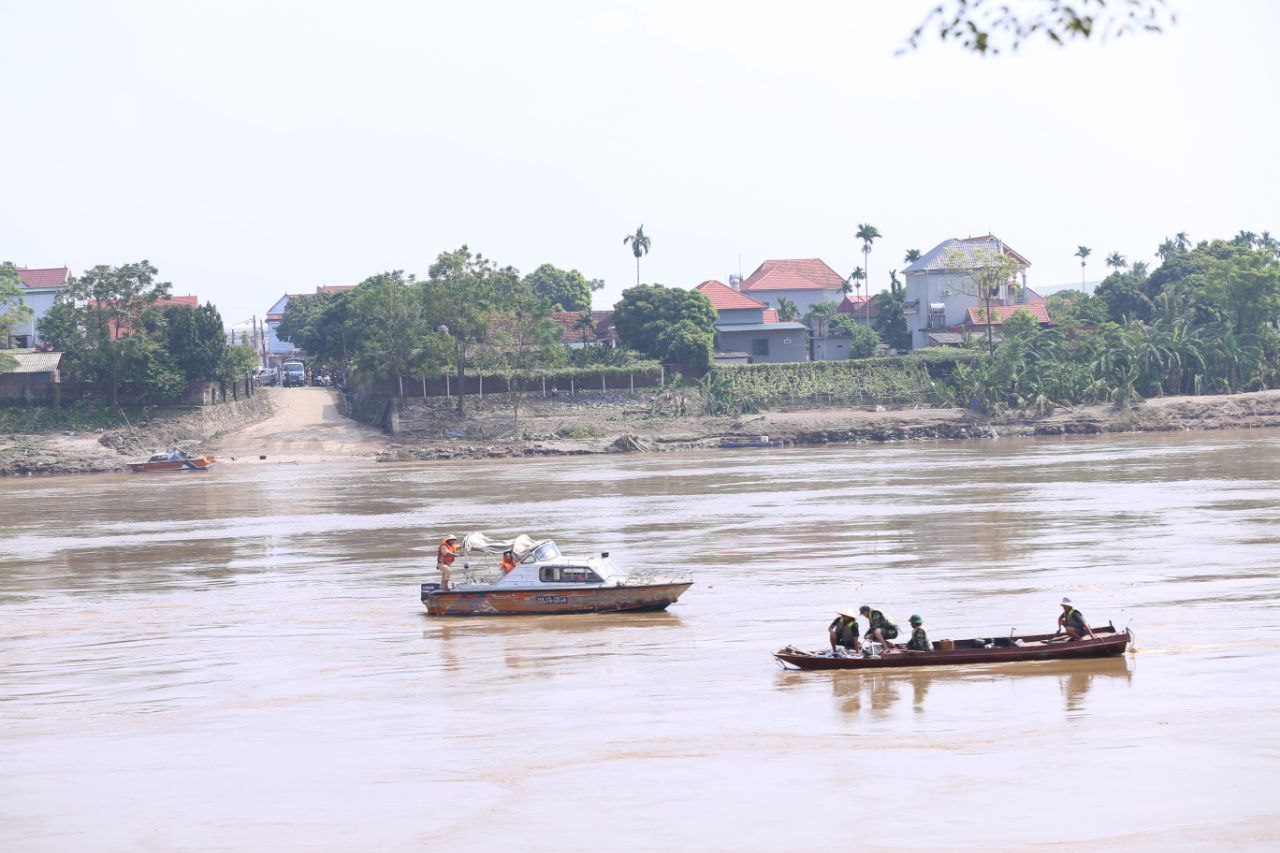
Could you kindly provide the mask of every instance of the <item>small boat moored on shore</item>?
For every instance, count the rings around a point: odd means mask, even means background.
[[[197,456],[181,447],[175,446],[169,448],[165,451],[152,454],[147,460],[127,463],[132,472],[201,471],[207,471],[216,461],[216,457],[206,454]]]
[[[672,605],[692,583],[687,573],[660,575],[644,572],[627,572],[614,565],[606,551],[597,557],[571,558],[563,556],[553,540],[535,541],[524,534],[511,541],[494,541],[477,532],[463,538],[464,578],[445,591],[436,583],[421,583],[420,597],[429,615],[450,616],[568,614],[649,611],[661,611]],[[472,554],[490,555],[486,562],[508,550],[512,551],[517,564],[508,572],[486,566],[474,572],[468,562]]]
[[[774,653],[775,659],[786,667],[809,670],[892,668],[1109,657],[1123,654],[1132,638],[1128,629],[1118,633],[1112,625],[1093,629],[1095,638],[1071,640],[1060,634],[1046,634],[955,640],[951,649],[940,649],[937,642],[931,651],[909,651],[898,647],[874,654],[842,654],[829,651],[805,651],[789,646]]]

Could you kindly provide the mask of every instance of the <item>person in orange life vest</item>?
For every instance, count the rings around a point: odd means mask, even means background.
[[[440,573],[441,579],[441,590],[450,590],[451,566],[459,553],[458,544],[458,538],[454,535],[449,535],[442,540],[439,546],[437,554],[437,569]]]
[[[503,551],[501,563],[501,568],[504,575],[513,570],[518,565],[512,550]]]

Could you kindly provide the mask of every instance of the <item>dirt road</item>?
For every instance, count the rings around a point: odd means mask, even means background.
[[[382,431],[344,416],[338,411],[336,393],[329,388],[306,387],[302,388],[264,388],[258,392],[267,395],[274,409],[271,417],[222,438],[213,449],[223,461],[248,464],[299,463],[354,460],[370,460],[387,444],[387,437]]]

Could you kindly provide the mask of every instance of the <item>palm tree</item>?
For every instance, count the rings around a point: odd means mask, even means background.
[[[1231,242],[1236,245],[1248,248],[1252,247],[1258,237],[1254,232],[1241,230]]]
[[[866,278],[866,274],[863,267],[859,266],[852,272],[841,288],[847,295],[849,286],[858,289],[859,294],[862,283]]]
[[[779,297],[776,311],[780,321],[790,321],[799,316],[799,310],[795,303],[791,300],[785,297]]]
[[[1114,250],[1105,260],[1106,266],[1117,270],[1121,270],[1128,266],[1128,262],[1124,255]]]
[[[1134,261],[1131,267],[1131,271],[1134,276],[1144,277],[1147,275],[1148,265],[1145,261]]]
[[[630,234],[625,237],[623,241],[624,245],[630,245],[636,259],[637,273],[637,287],[640,283],[640,258],[649,251],[651,244],[651,239],[643,232],[643,224],[641,224],[634,234]]]
[[[593,317],[591,311],[588,309],[581,312],[580,316],[574,321],[574,327],[584,345],[590,344],[595,335],[595,322]]]
[[[864,266],[867,271],[867,279],[869,285],[869,255],[871,251],[873,241],[882,236],[875,226],[868,224],[859,224],[856,232],[855,237],[863,242]],[[867,323],[870,323],[869,311],[870,305],[869,297],[866,303],[867,311]]]
[[[1085,271],[1087,258],[1091,253],[1091,249],[1088,247],[1083,245],[1079,245],[1075,254],[1075,257],[1079,257],[1081,260],[1082,276],[1082,287],[1084,286],[1086,273]]]
[[[1280,242],[1277,242],[1270,232],[1265,230],[1260,234],[1258,245],[1261,250],[1275,254],[1280,253]]]
[[[1187,232],[1178,232],[1175,236],[1175,242],[1179,249],[1185,251],[1189,248],[1190,244],[1189,236]]]
[[[906,251],[904,258],[904,262],[908,264],[914,263],[915,261],[919,260],[921,253],[918,249],[910,249]]]
[[[1177,243],[1167,238],[1159,245],[1155,253],[1162,261],[1166,260],[1174,254],[1178,249]]]

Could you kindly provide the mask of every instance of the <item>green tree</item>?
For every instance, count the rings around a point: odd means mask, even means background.
[[[644,232],[642,223],[637,229],[635,233],[625,236],[623,240],[624,246],[629,245],[636,259],[637,281],[636,281],[638,287],[640,284],[640,261],[641,257],[649,252],[651,245],[651,239]]]
[[[492,319],[488,342],[489,366],[506,379],[513,413],[513,432],[519,437],[519,413],[523,395],[519,379],[533,370],[563,363],[565,358],[561,326],[551,318],[551,306],[546,298],[535,292],[526,280],[524,287],[515,293],[503,308],[503,314]]]
[[[466,245],[457,250],[441,253],[429,271],[429,276],[424,285],[426,311],[436,338],[437,350],[443,353],[445,361],[454,371],[457,378],[458,417],[465,417],[465,387],[466,371],[471,358],[487,340],[494,315],[516,302],[522,283],[518,271],[511,267],[500,267],[479,253],[472,253]]]
[[[847,296],[851,287],[855,290],[859,296],[861,293],[861,287],[866,278],[866,273],[863,267],[857,266],[842,285],[842,292]]]
[[[989,354],[994,356],[992,300],[999,297],[1002,288],[1015,289],[1015,275],[1022,268],[1015,259],[1004,252],[987,249],[979,249],[968,253],[952,250],[943,259],[945,269],[959,273],[963,278],[955,281],[954,288],[978,299],[984,304],[981,313],[986,330]]]
[[[604,287],[604,282],[600,280],[587,280],[577,269],[565,271],[550,264],[543,264],[524,278],[525,282],[536,295],[546,300],[553,311],[567,311],[572,312],[589,310],[591,306],[591,293]]]
[[[117,267],[99,265],[68,281],[50,310],[40,322],[40,336],[62,352],[70,374],[93,381],[106,388],[112,405],[118,405],[119,385],[129,379],[152,396],[172,388],[163,373],[170,369],[148,344],[155,325],[156,301],[169,295],[170,283],[155,281],[158,271],[146,260]]]
[[[1116,271],[1120,271],[1126,268],[1128,264],[1126,257],[1118,251],[1113,251],[1105,260],[1106,266]]]
[[[785,322],[795,320],[800,314],[799,309],[793,301],[785,297],[779,297],[776,310],[779,320]]]
[[[872,357],[877,354],[881,339],[879,335],[872,329],[859,323],[846,315],[841,315],[842,319],[839,323],[839,328],[850,337],[849,348],[849,358],[859,359]]]
[[[714,349],[714,326],[717,315],[709,300],[699,291],[665,287],[656,283],[626,289],[615,307],[613,321],[623,344],[644,357],[666,362],[676,362],[696,367],[708,365]],[[687,361],[689,356],[700,360]]]
[[[178,306],[167,307],[164,312],[167,330],[167,348],[176,365],[187,380],[212,380],[217,378],[219,369],[223,362],[227,345],[221,315],[211,303],[193,308]]]
[[[1082,271],[1082,286],[1085,282],[1086,278],[1086,268],[1087,258],[1091,255],[1092,251],[1090,248],[1084,245],[1079,245],[1074,256],[1080,258],[1080,263]]]
[[[1046,309],[1055,325],[1066,328],[1075,328],[1081,326],[1096,326],[1109,318],[1107,302],[1099,297],[1074,290],[1065,290],[1046,297]]]
[[[1057,45],[1063,45],[1069,40],[1088,40],[1095,36],[1106,39],[1146,32],[1162,32],[1173,25],[1177,19],[1165,0],[941,0],[911,33],[900,53],[917,49],[927,33],[935,34],[940,40],[958,43],[966,50],[985,56],[1016,50],[1025,42],[1037,35]]]
[[[365,330],[355,360],[357,368],[365,373],[383,378],[393,377],[397,380],[399,396],[404,397],[403,377],[415,375],[423,368],[426,357],[429,327],[421,293],[414,283],[414,277],[405,275],[400,269],[368,277],[353,290],[352,310]]]
[[[873,304],[875,311],[873,327],[880,338],[887,347],[900,351],[908,351],[911,347],[911,338],[906,320],[904,304],[904,291],[900,288],[891,288],[891,292],[878,294],[874,297]]]
[[[1128,272],[1113,272],[1096,289],[1094,295],[1106,303],[1109,318],[1116,323],[1124,323],[1135,319],[1142,322],[1149,322],[1154,312],[1154,304],[1142,291],[1144,280]]]
[[[21,283],[15,266],[9,262],[2,262],[0,266],[0,345],[8,346],[8,336],[13,325],[30,317],[31,311],[23,301]],[[16,360],[0,351],[0,373],[10,369],[17,364]]]
[[[921,253],[918,249],[908,249],[904,256],[904,263],[909,265],[919,260]]]
[[[353,306],[360,287],[348,290],[319,292],[291,299],[276,330],[277,337],[292,343],[312,357],[314,364],[346,369],[358,349],[362,337],[361,330],[367,329],[367,325],[353,314]]]
[[[249,335],[247,332],[241,334],[240,343],[225,346],[222,357],[214,378],[224,382],[233,382],[251,375],[254,369],[259,363],[259,356]]]

